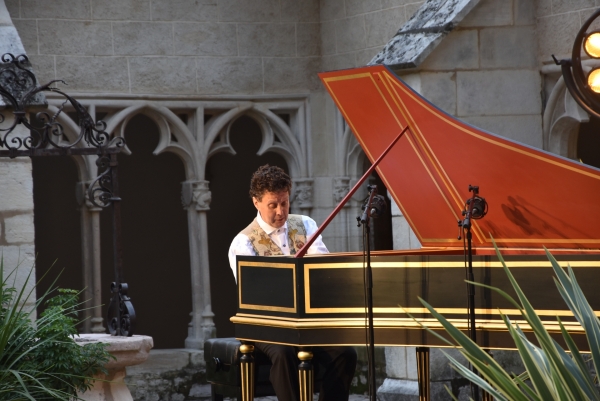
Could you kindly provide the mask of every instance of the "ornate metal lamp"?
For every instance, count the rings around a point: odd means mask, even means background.
[[[582,48],[587,55],[593,59],[600,59],[600,31],[596,30],[588,33],[587,31],[593,21],[597,19],[600,15],[600,8],[583,24],[575,39],[572,52],[572,58],[558,61],[552,54],[552,56],[556,64],[561,66],[562,74],[566,85],[570,93],[579,106],[593,116],[600,118],[600,67],[592,68],[590,72],[585,72],[582,65],[581,56]]]

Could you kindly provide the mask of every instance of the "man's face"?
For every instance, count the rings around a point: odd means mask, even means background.
[[[279,228],[283,226],[287,220],[289,212],[289,191],[282,191],[280,192],[265,192],[260,201],[255,197],[253,197],[253,201],[262,218],[266,223],[275,228]]]

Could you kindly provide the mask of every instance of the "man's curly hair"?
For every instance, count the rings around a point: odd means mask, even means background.
[[[267,192],[278,192],[287,191],[291,194],[292,181],[291,180],[284,170],[276,166],[270,166],[267,164],[262,166],[252,175],[249,194],[251,198],[254,197],[261,201],[263,195]]]

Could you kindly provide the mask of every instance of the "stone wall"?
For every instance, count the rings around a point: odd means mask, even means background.
[[[196,2],[164,0],[97,0],[87,1],[7,0],[6,4],[28,54],[40,73],[41,83],[56,78],[66,79],[69,92],[181,94],[186,95],[295,93],[318,89],[319,83],[316,73],[320,66],[320,30],[318,1],[264,0],[250,2],[243,0],[209,0]]]
[[[537,147],[542,147],[541,95],[541,80],[536,58],[537,50],[535,10],[530,0],[482,0],[460,23],[458,28],[451,32],[419,68],[419,76],[407,76],[409,84],[415,85],[420,93],[443,110],[471,124],[497,134]]]
[[[0,257],[2,261],[4,278],[9,286],[14,286],[18,289],[22,288],[27,282],[26,294],[33,290],[36,281],[35,272],[30,270],[34,267],[35,259],[33,209],[33,181],[31,173],[32,169],[31,160],[26,158],[0,160],[0,180],[1,184],[0,197]],[[26,303],[31,307],[35,302],[35,291]],[[27,281],[29,273],[32,273],[31,278]]]
[[[28,307],[33,307],[36,297],[33,288],[36,280],[34,267],[35,257],[34,241],[33,190],[32,166],[30,158],[1,158],[0,163],[0,259],[2,264],[4,278],[9,286],[14,286],[18,289],[23,288],[27,283],[25,294],[32,294],[27,300]],[[23,46],[4,3],[0,1],[0,53],[10,52],[16,54],[24,53]],[[7,130],[14,123],[14,117],[9,108],[3,107],[0,129]],[[29,135],[29,131],[21,125],[17,125],[10,134],[10,138],[22,138]],[[37,106],[42,105],[35,102],[41,99],[36,98],[33,103]],[[5,130],[0,135],[4,141]],[[6,102],[2,98],[0,102],[4,106]]]
[[[320,42],[322,58],[321,70],[326,71],[364,66],[373,57],[420,6],[424,1],[410,0],[389,0],[373,1],[351,0],[325,0],[320,2]],[[322,90],[311,97],[313,115],[312,156],[313,175],[315,176],[315,195],[319,196],[312,213],[317,222],[324,220],[340,201],[341,197],[336,195],[342,182],[351,187],[362,174],[362,154],[351,147],[357,142],[353,139],[348,142],[344,142],[344,133],[348,134],[344,123],[329,95]],[[356,195],[332,222],[323,234],[330,251],[356,251],[362,249],[361,230],[356,227],[355,219],[360,213],[360,206],[366,194],[366,190],[362,189]]]
[[[367,64],[395,34],[398,30],[416,11],[425,2],[414,0],[389,0],[373,1],[351,0],[327,0],[321,2],[321,44],[323,59],[323,70],[328,71],[363,66]]]
[[[151,350],[149,357],[143,364],[127,367],[127,374],[125,381],[134,399],[138,401],[179,401],[206,400],[211,398],[210,385],[206,384],[206,367],[203,351],[186,349],[172,349],[170,350]]]
[[[539,43],[537,55],[540,63],[545,64],[552,63],[551,55],[554,54],[558,59],[565,58],[570,58],[574,39],[582,24],[600,5],[599,1],[593,0],[580,0],[576,1],[560,0],[536,0],[537,34]],[[600,26],[596,20],[596,30]]]

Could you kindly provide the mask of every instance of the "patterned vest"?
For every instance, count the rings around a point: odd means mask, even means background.
[[[269,236],[260,226],[255,218],[241,233],[248,237],[257,256],[271,256],[284,255],[280,248],[273,242]],[[290,250],[290,255],[295,255],[297,251],[303,247],[306,242],[306,232],[301,215],[294,215],[290,214],[287,221],[288,233],[288,243]]]

